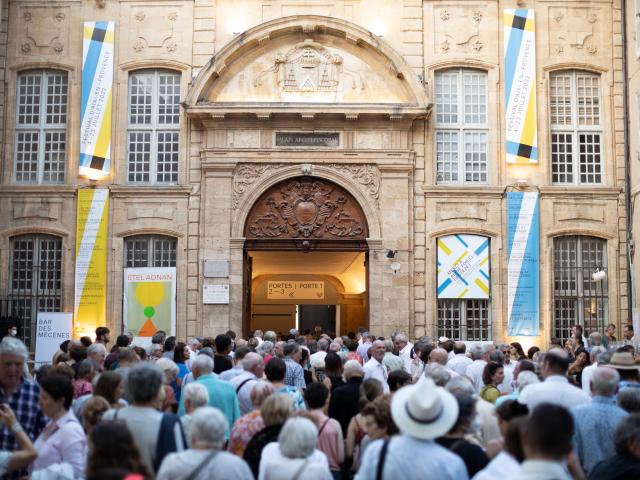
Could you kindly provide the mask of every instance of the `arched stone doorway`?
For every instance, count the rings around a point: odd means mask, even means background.
[[[344,334],[368,323],[368,222],[360,205],[346,189],[328,180],[310,175],[283,180],[266,190],[253,205],[247,217],[244,230],[243,307],[243,330],[268,329],[286,333],[289,328],[310,329],[318,325],[334,334]]]

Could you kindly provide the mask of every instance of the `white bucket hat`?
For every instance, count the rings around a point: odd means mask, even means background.
[[[412,437],[425,440],[438,438],[448,432],[456,422],[458,415],[458,403],[454,396],[443,388],[436,386],[432,379],[427,377],[417,384],[401,388],[394,394],[391,407],[391,411],[393,419],[400,431]]]

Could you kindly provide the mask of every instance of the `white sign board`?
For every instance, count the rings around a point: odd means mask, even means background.
[[[203,285],[203,304],[229,304],[229,285]]]
[[[37,324],[35,354],[35,364],[51,363],[53,355],[59,350],[59,345],[64,341],[72,338],[72,312],[61,313],[57,312],[37,312]]]
[[[324,281],[268,281],[267,290],[267,298],[273,300],[319,300],[324,299]]]

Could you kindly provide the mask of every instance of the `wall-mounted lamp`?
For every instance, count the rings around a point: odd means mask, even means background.
[[[516,182],[516,184],[517,188],[522,189],[527,188],[529,184],[528,180],[524,179],[518,179]]]
[[[597,282],[603,281],[606,277],[607,275],[605,270],[600,270],[600,268],[597,268],[595,272],[591,275],[592,281]]]
[[[394,275],[400,271],[401,267],[401,266],[400,262],[392,262],[390,265],[390,267]]]
[[[397,252],[397,250],[388,250],[386,254],[386,258],[391,259],[395,258],[395,256]]]

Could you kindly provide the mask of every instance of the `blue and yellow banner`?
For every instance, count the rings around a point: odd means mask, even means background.
[[[106,189],[82,189],[78,190],[77,210],[75,288],[74,331],[77,335],[81,333],[93,332],[97,326],[104,326],[106,318],[107,240],[108,198],[110,192]]]
[[[507,273],[508,295],[508,336],[539,336],[539,217],[538,192],[507,192],[508,262]]]
[[[110,150],[111,140],[112,94],[114,55],[114,22],[84,22],[81,116],[79,174],[94,179],[98,179],[109,175],[111,154]]]
[[[506,110],[505,126],[506,146],[506,163],[538,163],[537,128],[536,97],[535,91],[536,74],[534,10],[506,9],[504,13],[505,96]]]
[[[439,237],[437,241],[437,277],[438,281],[437,294],[438,298],[455,298],[488,299],[490,292],[489,257],[489,239],[483,236],[473,235],[457,234]]]

